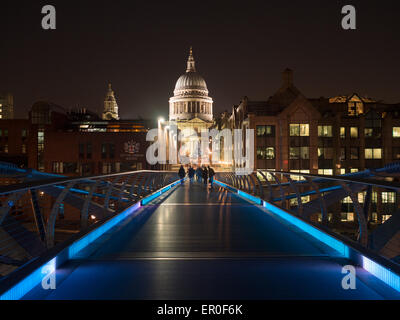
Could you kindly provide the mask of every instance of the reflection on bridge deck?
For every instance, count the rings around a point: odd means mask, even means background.
[[[57,290],[45,291],[38,287],[27,295],[25,299],[234,299],[367,299],[400,298],[399,294],[361,268],[357,269],[357,290],[344,290],[341,285],[343,277],[342,266],[350,263],[344,259],[336,256],[331,249],[302,231],[232,193],[220,188],[208,191],[203,185],[187,183],[176,190],[168,192],[142,209],[139,217],[127,220],[92,244],[98,249],[87,258],[84,251],[77,259],[69,262],[57,272]]]

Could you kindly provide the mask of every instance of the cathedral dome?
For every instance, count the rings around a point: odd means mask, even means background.
[[[196,72],[195,63],[192,49],[191,47],[189,58],[187,64],[187,68],[186,73],[179,78],[176,84],[174,92],[174,96],[199,95],[203,95],[208,96],[208,91],[206,83],[203,77]]]
[[[192,90],[190,89],[199,90],[206,90],[207,92],[207,86],[205,81],[202,76],[195,72],[188,72],[180,77],[177,82],[176,84],[175,91],[182,90]]]
[[[195,63],[192,47],[191,49],[187,65],[186,73],[179,78],[175,85],[174,96],[170,100],[170,115],[169,117],[170,121],[202,121],[208,125],[213,122],[213,102],[212,98],[208,96],[209,92],[208,93],[207,85],[203,77],[196,72]]]

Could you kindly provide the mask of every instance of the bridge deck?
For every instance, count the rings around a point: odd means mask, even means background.
[[[57,274],[57,290],[45,291],[38,287],[28,294],[24,299],[255,299],[367,299],[400,298],[397,293],[363,270],[358,268],[357,290],[343,290],[341,284],[343,276],[340,269],[348,262],[340,258],[334,258],[330,249],[306,234],[235,195],[222,189],[208,190],[200,184],[185,184],[144,208],[139,218],[129,220],[120,225],[93,244],[98,249],[88,257],[83,252],[81,257],[66,264]]]

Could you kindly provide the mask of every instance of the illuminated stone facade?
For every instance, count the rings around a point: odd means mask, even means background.
[[[118,108],[118,104],[117,104],[114,92],[112,89],[111,84],[109,84],[108,90],[104,103],[104,109],[103,114],[102,116],[103,120],[119,120]]]
[[[213,99],[207,95],[209,94],[205,80],[196,72],[195,62],[192,49],[190,49],[190,53],[187,65],[186,73],[179,78],[175,86],[174,95],[169,102],[170,107],[169,118],[170,122],[176,123],[179,130],[183,130],[187,128],[192,128],[199,132],[200,132],[202,128],[209,128],[213,123]]]

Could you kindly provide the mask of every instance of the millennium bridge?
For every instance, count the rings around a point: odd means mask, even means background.
[[[374,202],[374,192],[385,190],[397,196],[399,189],[400,164],[394,163],[383,168],[338,176],[324,176],[300,173],[260,170],[248,176],[239,176],[226,172],[217,172],[214,188],[207,188],[203,183],[186,180],[182,184],[175,172],[153,171],[139,171],[100,176],[72,178],[20,169],[8,164],[0,164],[0,177],[5,185],[0,187],[0,300],[70,300],[117,299],[154,300],[234,299],[400,299],[400,216],[397,205],[391,207],[391,218],[381,224],[374,224],[370,216]],[[331,207],[342,206],[344,198],[353,211],[355,221],[345,222],[331,214]],[[343,284],[353,273],[347,273],[348,266],[354,267],[355,287],[347,287]]]

